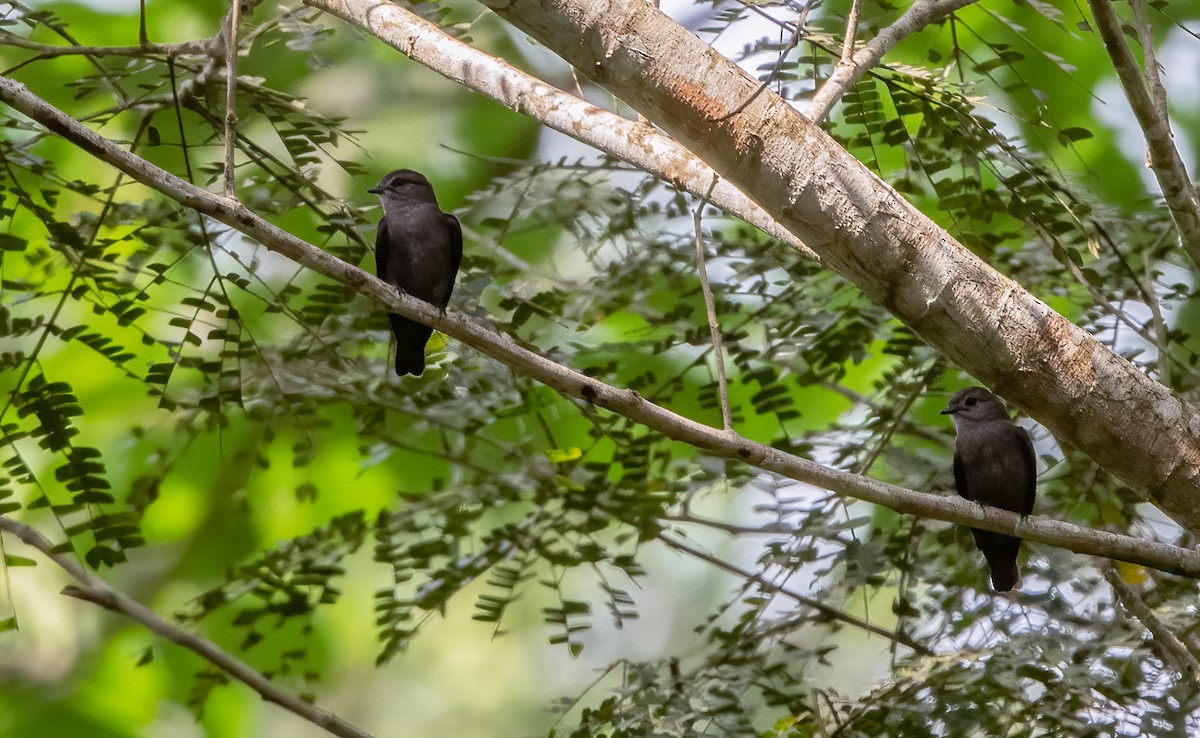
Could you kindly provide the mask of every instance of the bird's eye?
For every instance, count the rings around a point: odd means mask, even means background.
[[[977,404],[977,399],[975,398],[968,398],[965,402],[965,404],[969,407],[973,406]]]

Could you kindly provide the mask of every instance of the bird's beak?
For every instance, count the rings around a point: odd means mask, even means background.
[[[377,187],[369,189],[368,188],[367,192],[373,194],[378,194],[376,195],[382,194],[383,190]]]
[[[961,408],[954,406],[948,406],[939,413],[943,415],[953,414]]]

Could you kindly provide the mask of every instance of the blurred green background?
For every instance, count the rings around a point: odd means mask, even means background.
[[[559,697],[616,690],[640,661],[721,662],[715,629],[780,614],[785,606],[661,539],[669,532],[745,570],[792,566],[795,588],[885,628],[952,610],[962,587],[985,587],[963,533],[773,482],[563,398],[436,334],[426,376],[400,384],[391,375],[384,317],[372,304],[192,215],[5,110],[4,154],[3,371],[6,499],[23,505],[16,517],[61,542],[65,525],[80,556],[96,545],[127,561],[101,575],[160,614],[170,615],[374,735],[535,736],[555,726],[554,703],[576,721],[581,707]],[[424,171],[467,232],[466,258],[452,305],[556,359],[706,423],[720,423],[703,309],[692,262],[689,201],[412,62],[358,30],[299,6],[261,6],[244,22],[238,192],[250,207],[296,235],[370,270],[376,203],[366,190],[396,167]],[[1113,263],[1126,258],[1162,292],[1172,330],[1168,351],[1192,360],[1193,295],[1176,259],[1106,55],[1072,6],[1054,23],[1045,6],[978,6],[905,42],[889,59],[929,70],[932,81],[886,72],[859,85],[829,127],[842,143],[962,240],[1069,317],[1099,334],[1112,330],[1111,306],[1137,297]],[[712,216],[713,272],[727,338],[737,430],[745,436],[918,489],[949,488],[949,426],[937,414],[948,392],[971,382],[849,286],[758,233]],[[68,580],[36,555],[6,538],[9,563],[0,611],[19,628],[0,637],[0,736],[223,736],[324,735],[238,684],[222,685],[201,660],[120,617],[57,594]],[[51,2],[7,6],[0,66],[40,96],[167,170],[218,190],[224,85],[212,82],[179,107],[172,92],[197,76],[204,57],[73,55],[41,59],[33,44],[137,45],[137,5]],[[814,686],[857,697],[897,674],[890,640],[801,618],[790,631],[798,701]],[[1140,508],[1130,492],[1040,434],[1045,512],[1086,524],[1132,525]],[[416,7],[471,43],[570,90],[579,80],[479,6],[458,2]],[[1160,39],[1180,145],[1190,152],[1200,115],[1196,41],[1162,21]],[[149,40],[169,44],[213,35],[226,9],[218,3],[147,1],[145,16]],[[70,449],[96,449],[104,467],[92,491],[114,502],[81,504]],[[822,4],[808,55],[825,65],[848,2]],[[1054,584],[1095,573],[1059,550],[1039,550],[1034,575]],[[687,515],[748,527],[811,514],[798,534],[686,529]],[[1053,618],[1079,602],[1048,583],[1031,594]],[[124,510],[137,532],[105,543],[101,514]],[[801,64],[783,76],[784,92],[802,100],[812,85]],[[391,605],[406,612],[387,647],[376,617]],[[1106,335],[1112,345],[1161,371],[1137,339]],[[54,449],[40,443],[48,421],[69,423],[70,441]],[[864,37],[895,16],[888,7],[864,6]],[[1099,245],[1100,225],[1124,222],[1118,255]],[[498,626],[487,618],[496,591],[516,593]],[[744,701],[799,714],[794,704],[739,692]],[[980,610],[939,625],[961,637]],[[36,378],[70,384],[61,394],[34,392]],[[746,29],[718,39],[737,48],[760,32]],[[1198,3],[1172,3],[1174,18],[1195,17]],[[1022,145],[996,146],[987,122]],[[1186,367],[1174,377],[1181,392],[1195,387]],[[521,587],[495,583],[509,565]],[[616,106],[601,90],[585,84],[588,97]],[[710,8],[667,7],[687,19]],[[905,107],[943,94],[942,107]],[[375,536],[390,519],[401,533]],[[592,603],[581,618],[569,602]]]

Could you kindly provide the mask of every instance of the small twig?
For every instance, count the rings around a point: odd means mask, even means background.
[[[856,466],[855,471],[865,474],[869,472],[872,466],[889,447],[891,439],[903,424],[908,413],[930,383],[932,383],[941,372],[943,368],[942,362],[934,361],[929,364],[922,382],[914,385],[906,397],[892,407],[893,420],[879,437],[878,442],[873,448],[869,450],[865,458]]]
[[[241,0],[232,0],[228,19],[226,39],[226,107],[224,135],[225,163],[224,162],[225,196],[230,199],[236,198],[235,178],[236,124],[237,118],[235,106],[236,102],[238,41],[238,31]]]
[[[195,54],[204,54],[210,46],[212,39],[195,40],[177,43],[157,44],[148,43],[141,46],[94,46],[60,45],[35,42],[19,36],[6,33],[0,36],[0,46],[8,46],[37,52],[40,59],[49,59],[64,56],[80,55],[89,57],[122,56],[143,58],[152,55],[175,56],[185,56]]]
[[[1151,311],[1151,320],[1156,340],[1158,372],[1160,381],[1168,387],[1174,387],[1173,365],[1170,353],[1171,341],[1158,297],[1154,288],[1153,261],[1148,258],[1145,263],[1146,294],[1152,299],[1147,300],[1147,304]]]
[[[723,346],[715,310],[715,303],[708,278],[702,233],[702,212],[719,180],[719,176],[714,174],[709,189],[697,205],[693,214],[697,265],[715,357],[718,382],[719,398],[722,414],[723,427],[726,432],[732,432],[734,426],[730,407]]]
[[[803,33],[807,18],[815,0],[808,0],[802,8],[795,22],[793,34],[783,47],[775,64],[765,80],[760,85],[747,99],[731,111],[714,119],[713,122],[719,123],[730,119],[740,114],[763,93],[778,76],[788,55],[797,45]]]
[[[139,0],[139,44],[143,47],[149,46],[146,18],[146,13],[145,0]]]
[[[749,535],[776,535],[785,534],[791,536],[794,529],[788,524],[781,522],[774,522],[758,527],[738,525],[719,520],[706,518],[695,515],[688,510],[683,510],[678,514],[661,516],[660,520],[683,524],[697,525],[719,530],[732,536]]]
[[[370,738],[369,734],[348,723],[341,718],[281,689],[262,674],[213,643],[163,619],[145,606],[113,588],[70,555],[56,552],[54,544],[35,529],[5,516],[0,516],[0,529],[10,533],[26,544],[36,549],[69,574],[78,584],[65,587],[62,594],[93,603],[134,620],[156,634],[193,652],[260,694],[264,700],[274,703],[335,735],[347,738]]]
[[[875,402],[868,396],[846,387],[837,382],[825,381],[821,385],[824,389],[829,390],[841,395],[855,404],[859,404],[872,413],[877,414],[881,412],[881,406]],[[946,443],[947,435],[902,418],[901,425],[897,427],[903,433],[937,443]]]
[[[848,60],[844,59],[834,69],[830,76],[814,95],[806,111],[807,117],[815,122],[824,120],[837,102],[865,73],[876,66],[885,54],[907,37],[978,0],[916,0],[902,16],[883,30]]]
[[[1096,28],[1105,46],[1126,96],[1146,139],[1150,166],[1157,180],[1179,234],[1180,244],[1194,264],[1200,266],[1200,199],[1174,142],[1166,114],[1157,107],[1147,81],[1150,70],[1144,75],[1126,42],[1120,22],[1109,0],[1088,0],[1093,14]]]
[[[852,65],[854,52],[856,31],[860,13],[860,8],[861,0],[853,0],[847,20],[847,26],[842,49],[841,64]]]
[[[566,720],[568,716],[585,698],[589,693],[618,668],[627,666],[627,659],[621,658],[601,668],[595,670],[597,676],[580,690],[575,698],[565,698],[561,704],[561,709],[557,711],[559,715],[550,726],[548,735],[565,735],[565,730],[558,730],[559,725]]]
[[[1106,578],[1120,601],[1127,609],[1152,635],[1155,643],[1159,646],[1164,662],[1171,663],[1194,684],[1200,683],[1200,662],[1192,651],[1175,634],[1167,625],[1160,620],[1138,594],[1123,581],[1116,567],[1107,567]]]
[[[1145,0],[1130,0],[1136,21],[1135,25],[1142,50],[1143,60],[1143,72],[1151,95],[1151,99],[1159,116],[1168,120],[1168,104],[1165,88],[1162,83],[1159,68],[1154,49],[1154,41],[1151,27],[1146,16]]]
[[[819,725],[823,731],[822,735],[834,735],[841,732],[844,727],[841,717],[838,712],[837,707],[833,702],[826,691],[819,688],[814,688],[813,691],[814,698],[812,702],[817,716]],[[826,726],[827,721],[824,716],[821,710],[821,701],[823,700],[827,707],[829,716],[832,718],[835,728],[834,732],[829,732]]]
[[[763,575],[737,567],[717,557],[660,533],[657,538],[670,548],[680,551],[748,581],[750,581],[812,609],[829,619],[843,622],[899,643],[924,656],[933,656],[937,654],[931,649],[905,635],[892,632],[806,596],[772,582]]]

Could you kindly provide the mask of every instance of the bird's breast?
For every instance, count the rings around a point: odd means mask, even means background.
[[[956,445],[956,454],[965,479],[968,495],[963,495],[980,503],[1020,512],[1030,483],[1030,473],[1020,437],[1016,434],[1023,431],[1015,427],[1002,427],[997,423],[995,428],[979,427],[968,429],[961,427]]]
[[[428,302],[439,302],[453,282],[455,269],[453,244],[445,216],[436,206],[421,205],[388,212],[386,217],[389,251],[387,280],[414,296]]]

